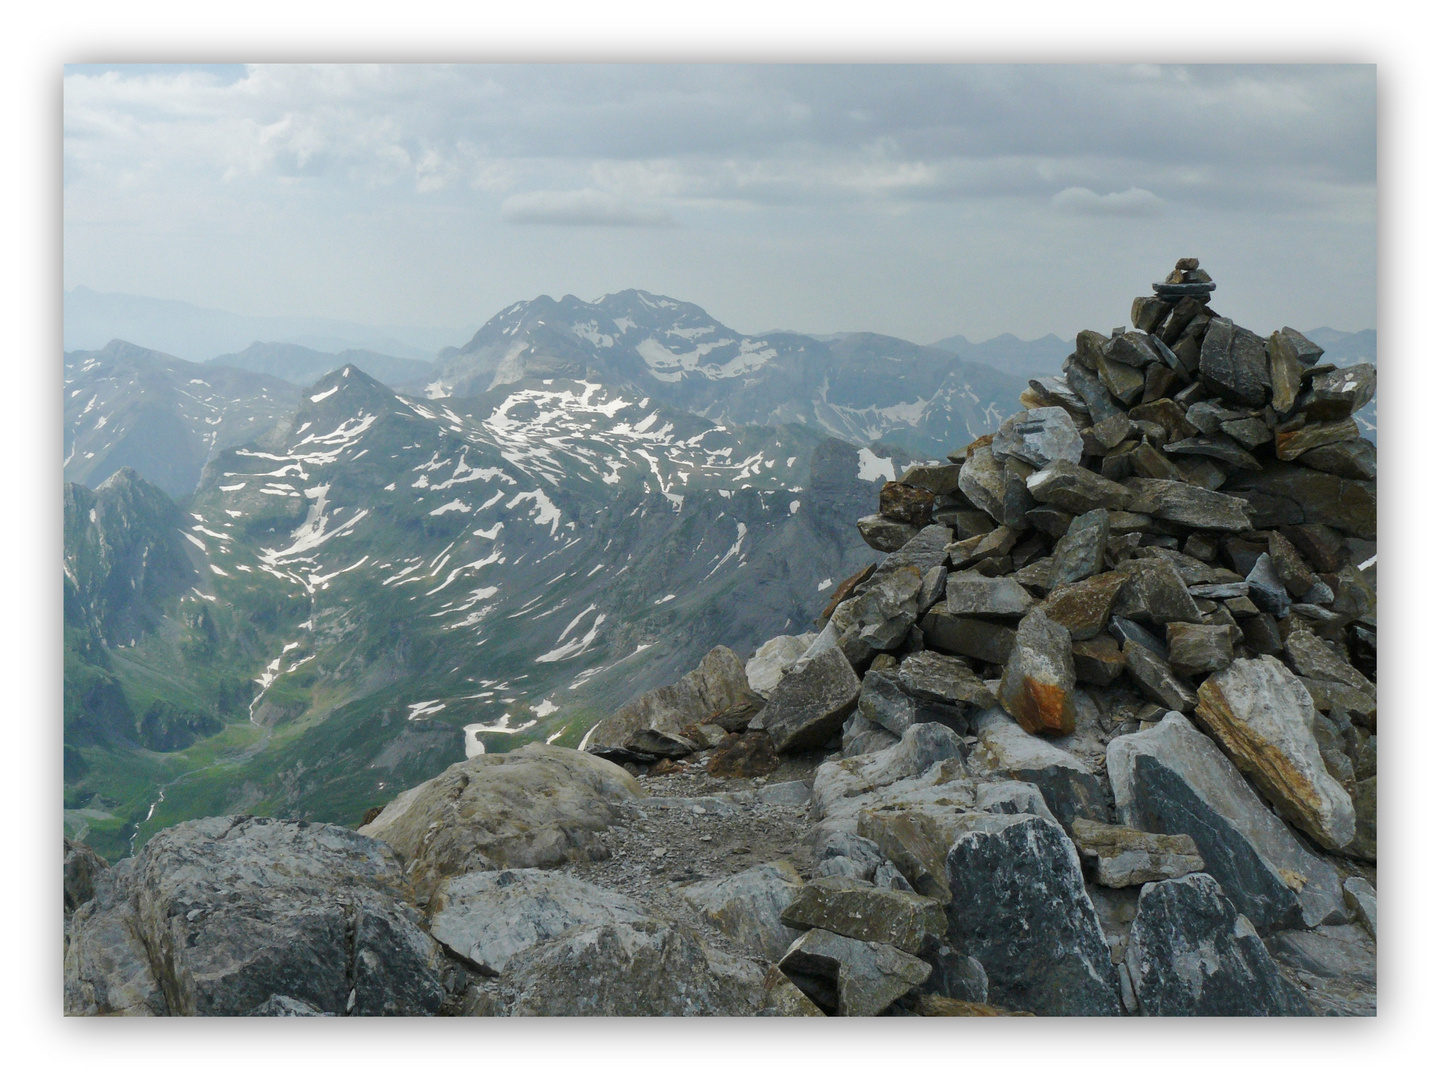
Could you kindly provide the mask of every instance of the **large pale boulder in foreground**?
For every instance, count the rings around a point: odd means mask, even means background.
[[[399,795],[375,820],[361,828],[361,834],[385,841],[399,853],[422,896],[428,896],[442,879],[474,871],[522,867],[554,868],[569,862],[592,861],[610,856],[604,833],[626,812],[622,808],[642,793],[637,783],[623,769],[594,755],[534,742],[504,755],[485,755],[452,765],[438,776]]]
[[[1355,812],[1350,796],[1327,769],[1312,729],[1313,702],[1302,681],[1271,655],[1252,660],[1238,659],[1228,668],[1209,677],[1198,690],[1197,717],[1235,762],[1284,817],[1326,847],[1339,851],[1355,838]]]
[[[66,1010],[72,1013],[167,1013],[173,1015],[239,1015],[273,1007],[276,994],[299,1004],[300,1011],[346,1015],[432,1015],[443,1003],[440,948],[424,929],[399,859],[387,845],[336,826],[240,816],[194,820],[158,833],[122,872],[101,885],[96,899],[78,910],[66,967]]]

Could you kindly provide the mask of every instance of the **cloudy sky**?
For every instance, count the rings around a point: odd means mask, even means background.
[[[64,285],[154,296],[255,315],[319,315],[365,322],[474,328],[511,302],[544,293],[588,298],[634,286],[696,302],[741,332],[874,330],[926,343],[959,332],[976,340],[1009,331],[1026,338],[1119,324],[1133,298],[1183,255],[1197,255],[1220,284],[1215,306],[1256,330],[1327,325],[1351,331],[1376,325],[1376,80],[1373,66],[542,65],[446,66],[67,67],[64,82]]]

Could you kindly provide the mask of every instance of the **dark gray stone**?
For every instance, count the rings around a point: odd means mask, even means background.
[[[796,666],[777,685],[765,707],[754,722],[768,733],[776,751],[782,752],[823,746],[838,733],[857,702],[861,684],[849,662],[838,648],[830,647]]]
[[[905,993],[922,984],[930,976],[930,965],[887,944],[844,937],[823,929],[811,929],[796,940],[780,963],[780,969],[828,1015],[855,1016],[876,1016]]]
[[[1065,381],[1071,391],[1082,400],[1094,423],[1099,423],[1116,414],[1123,414],[1124,410],[1115,402],[1102,382],[1082,365],[1078,363],[1070,363],[1065,370]]]
[[[1259,406],[1267,403],[1269,395],[1269,362],[1263,339],[1227,319],[1213,317],[1208,324],[1201,352],[1199,372],[1207,386],[1227,399],[1251,406]]]
[[[1308,853],[1279,818],[1264,804],[1221,750],[1178,712],[1171,712],[1152,729],[1115,738],[1107,745],[1106,760],[1120,822],[1148,832],[1191,835],[1205,862],[1207,872],[1220,882],[1233,903],[1262,931],[1344,919],[1344,904],[1338,875],[1328,864]]]
[[[1251,527],[1246,499],[1219,493],[1178,481],[1132,477],[1123,482],[1131,495],[1129,509],[1189,528],[1222,531],[1248,531]]]
[[[1118,568],[1126,575],[1126,580],[1115,599],[1112,610],[1116,616],[1134,619],[1144,619],[1156,624],[1175,622],[1202,623],[1203,615],[1172,561],[1164,558],[1130,559]]]
[[[1363,363],[1340,368],[1315,376],[1300,396],[1298,404],[1309,421],[1339,420],[1349,416],[1369,402],[1374,397],[1376,386],[1376,370],[1373,364]]]
[[[954,541],[954,532],[947,524],[933,524],[923,528],[881,562],[873,577],[879,578],[903,566],[914,566],[923,573],[946,562],[946,546]]]
[[[946,586],[946,610],[948,614],[963,616],[1022,616],[1034,606],[1036,600],[1020,584],[1009,578],[993,578],[971,571],[962,571],[949,574]]]
[[[857,520],[857,527],[865,543],[873,549],[892,554],[917,535],[919,531],[915,526],[891,520],[876,513]]]
[[[1083,514],[1093,509],[1120,510],[1131,509],[1132,496],[1127,488],[1079,466],[1063,460],[1056,460],[1030,476],[1027,482],[1028,491],[1039,502],[1055,506],[1071,514]]]
[[[1085,889],[1078,854],[1058,824],[1037,816],[976,814],[965,817],[963,829],[946,857],[946,874],[952,899],[948,905],[950,947],[979,960],[988,975],[990,1000],[998,1004],[1043,1015],[1119,1015],[1119,984],[1095,910]]]
[[[1154,652],[1134,641],[1126,641],[1122,647],[1126,668],[1134,681],[1150,699],[1169,709],[1183,712],[1193,710],[1197,701],[1196,692],[1190,684],[1176,675],[1165,660]]]
[[[1096,509],[1075,517],[1064,535],[1053,549],[1049,584],[1052,589],[1060,585],[1076,582],[1100,573],[1104,568],[1104,557],[1110,534],[1109,512],[1101,509]]]
[[[1260,555],[1246,577],[1246,583],[1249,587],[1248,598],[1262,611],[1283,619],[1289,614],[1291,599],[1283,581],[1276,569],[1269,553],[1265,552]]]
[[[1285,978],[1252,925],[1237,911],[1212,875],[1200,873],[1143,886],[1126,956],[1126,968],[1143,1014],[1153,1016],[1303,1016],[1313,1014],[1303,994]]]
[[[909,693],[919,699],[948,705],[963,709],[988,708],[995,706],[996,698],[963,660],[926,650],[906,656],[899,666],[897,676],[900,685]]]
[[[970,657],[994,664],[1003,664],[1013,647],[1015,631],[1011,627],[981,619],[954,616],[944,612],[932,610],[920,622],[926,646],[955,655]]]

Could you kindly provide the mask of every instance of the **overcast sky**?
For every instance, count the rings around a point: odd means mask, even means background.
[[[1263,334],[1283,324],[1353,330],[1376,326],[1376,80],[1373,66],[999,66],[284,65],[247,67],[68,67],[64,83],[64,285],[176,299],[251,315],[316,315],[370,322],[475,327],[515,300],[572,293],[588,299],[633,286],[691,301],[741,332],[874,330],[926,343],[959,332],[977,340],[1008,331],[1027,338],[1123,323],[1131,300],[1183,255],[1196,255],[1219,283],[1213,306]]]

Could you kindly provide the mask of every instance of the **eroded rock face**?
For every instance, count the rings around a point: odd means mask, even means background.
[[[1119,1015],[1119,984],[1095,910],[1085,889],[1077,851],[1056,823],[1031,815],[976,815],[966,818],[964,830],[948,853],[950,945],[962,953],[975,957],[987,972],[991,1002],[1046,1015]]]
[[[1238,914],[1219,884],[1209,874],[1199,873],[1142,887],[1137,915],[1131,929],[1125,964],[1142,1013],[1152,1016],[1303,1016],[1312,1014],[1304,995],[1286,980],[1248,919]]]
[[[759,965],[711,950],[694,930],[682,924],[654,922],[579,925],[512,958],[497,990],[496,1014],[519,1016],[732,1016],[755,1015],[765,999],[765,972]]]
[[[640,794],[640,788],[625,770],[594,755],[534,742],[504,755],[483,755],[451,766],[438,776],[401,794],[360,833],[385,841],[399,853],[421,896],[426,898],[443,879],[473,871],[531,867],[551,869],[573,861],[589,861],[610,856],[604,834],[626,812],[622,809]]]
[[[386,844],[332,825],[243,817],[199,819],[165,830],[152,838],[103,901],[80,913],[67,969],[67,1007],[82,1011],[161,1011],[133,959],[134,944],[140,944],[163,1000],[163,1011],[173,1015],[245,1015],[280,993],[320,1012],[341,1015],[433,1015],[444,1001],[439,947],[425,930],[398,857]],[[128,941],[108,915],[119,915],[131,935]]]
[[[1344,919],[1344,904],[1338,876],[1331,866],[1309,854],[1253,791],[1229,759],[1181,714],[1173,711],[1152,729],[1113,739],[1107,747],[1106,760],[1120,822],[1147,832],[1191,835],[1206,865],[1206,871],[1221,884],[1235,906],[1261,930]]]
[[[67,927],[63,989],[64,1011],[67,1016],[93,1015],[158,1016],[170,1014],[165,995],[148,959],[144,943],[137,933],[132,860],[125,860],[93,882],[93,894],[77,911]]]
[[[1350,797],[1328,771],[1312,730],[1313,701],[1301,681],[1272,656],[1236,661],[1227,669],[1210,676],[1200,688],[1196,715],[1235,762],[1285,817],[1327,848],[1338,851],[1350,843],[1355,834],[1355,813]]]

